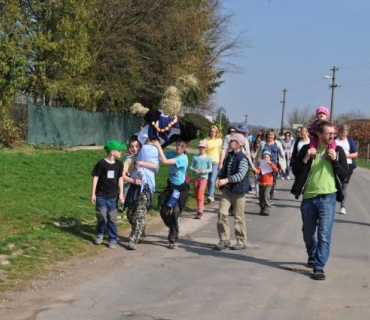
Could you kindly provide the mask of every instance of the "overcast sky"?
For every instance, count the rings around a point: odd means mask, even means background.
[[[308,108],[314,112],[317,107],[323,105],[330,109],[331,99],[331,79],[324,79],[324,75],[332,76],[331,68],[336,65],[339,69],[336,73],[336,83],[340,86],[335,89],[334,110],[334,117],[352,110],[358,110],[369,116],[370,112],[370,0],[225,0],[226,10],[234,14],[231,31],[233,35],[243,33],[250,46],[243,49],[242,56],[233,59],[232,63],[238,65],[244,72],[239,74],[225,75],[222,80],[226,82],[219,88],[215,98],[217,106],[225,108],[230,121],[242,122],[246,114],[249,124],[280,128],[282,113],[283,88],[287,88],[284,124],[288,114],[295,108]]]

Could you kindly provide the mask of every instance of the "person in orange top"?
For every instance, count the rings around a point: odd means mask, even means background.
[[[273,176],[273,172],[278,172],[278,168],[271,160],[271,152],[266,150],[262,153],[262,159],[261,159],[257,168],[254,168],[254,173],[259,174],[259,203],[261,210],[259,215],[265,216],[269,216],[269,211],[271,207],[270,197],[270,193],[273,183],[274,178]]]

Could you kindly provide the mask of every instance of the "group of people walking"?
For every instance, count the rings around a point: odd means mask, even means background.
[[[302,195],[303,199],[301,205],[303,239],[305,243],[308,257],[307,267],[312,267],[314,279],[319,280],[325,279],[324,267],[329,256],[332,229],[337,201],[341,202],[341,213],[346,214],[346,200],[348,184],[353,170],[356,166],[357,148],[356,143],[348,136],[349,125],[339,126],[338,138],[334,138],[335,130],[333,124],[327,121],[329,113],[325,107],[319,107],[316,112],[316,119],[310,128],[303,127],[297,128],[296,138],[282,128],[278,138],[273,129],[260,132],[253,142],[249,139],[247,126],[243,124],[236,127],[230,127],[224,139],[220,138],[217,126],[212,126],[208,137],[198,143],[199,154],[194,155],[189,167],[193,174],[194,194],[197,204],[196,220],[204,216],[204,203],[212,203],[215,199],[215,189],[218,188],[221,192],[217,223],[219,241],[215,246],[215,250],[241,250],[246,248],[247,239],[244,213],[245,203],[245,194],[251,191],[250,170],[254,173],[255,187],[258,197],[261,216],[268,216],[274,200],[274,192],[278,175],[283,179],[290,180],[290,167],[295,177],[291,192],[297,199]],[[162,220],[169,229],[168,242],[169,248],[176,248],[179,232],[179,221],[188,196],[189,187],[187,173],[188,159],[185,153],[188,147],[188,141],[177,141],[175,152],[164,153],[159,142],[147,140],[143,147],[134,135],[129,143],[129,155],[123,164],[119,160],[124,147],[120,142],[113,140],[108,141],[105,146],[107,157],[97,163],[92,171],[93,179],[91,202],[96,204],[97,232],[95,243],[99,244],[103,242],[104,233],[108,234],[110,249],[117,245],[117,200],[124,202],[131,228],[127,249],[133,250],[145,238],[146,214],[152,203],[152,196],[155,189],[155,175],[159,169],[159,162],[169,166],[169,174],[167,186],[157,199]],[[232,245],[230,239],[229,215],[234,215],[234,222],[236,242]],[[124,196],[124,182],[129,184]],[[204,197],[208,187],[208,197]]]

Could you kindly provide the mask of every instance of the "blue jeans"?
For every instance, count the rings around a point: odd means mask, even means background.
[[[215,187],[215,182],[217,177],[218,171],[218,163],[212,163],[212,173],[211,171],[208,175],[208,196],[214,199]]]
[[[303,225],[302,226],[303,237],[306,247],[308,256],[315,259],[314,269],[324,269],[326,263],[329,257],[332,230],[335,216],[336,202],[336,193],[331,193],[333,194],[322,195],[309,199],[303,199],[301,206],[301,212]]]
[[[117,198],[111,198],[97,197],[96,202],[96,216],[98,224],[97,227],[97,236],[104,236],[107,231],[110,242],[117,242],[117,217],[118,213],[117,204]]]

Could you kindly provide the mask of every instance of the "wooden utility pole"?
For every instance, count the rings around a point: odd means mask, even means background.
[[[285,110],[286,98],[286,94],[287,90],[285,87],[283,90],[283,100],[280,102],[283,104],[282,111],[281,123],[280,130],[283,126],[284,128],[284,116]]]
[[[336,87],[338,87],[338,84],[334,81],[336,80],[335,77],[336,71],[340,70],[336,67],[334,65],[331,69],[333,73],[332,78],[332,84],[330,85],[331,91],[332,89],[331,95],[331,99],[330,116],[330,122],[332,122],[334,117],[334,92]]]

